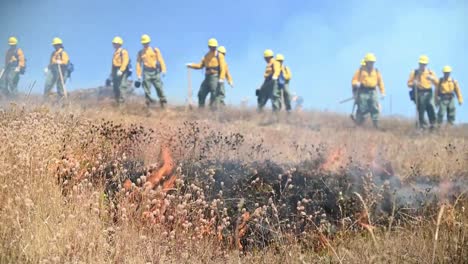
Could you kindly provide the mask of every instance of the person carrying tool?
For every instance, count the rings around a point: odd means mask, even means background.
[[[160,49],[150,47],[151,37],[145,34],[141,38],[141,44],[143,45],[143,49],[138,52],[136,69],[137,73],[138,81],[140,83],[143,76],[143,88],[145,93],[146,103],[148,107],[155,101],[151,96],[151,86],[153,85],[159,98],[161,108],[164,108],[167,103],[167,100],[163,88],[163,83],[161,77],[164,77],[167,71],[165,62],[161,53]]]
[[[377,86],[379,87],[382,100],[385,96],[385,89],[383,80],[381,74],[378,69],[373,67],[376,61],[376,56],[369,52],[365,57],[365,65],[362,70],[359,70],[358,74],[354,76],[352,82],[353,88],[356,92],[357,103],[356,124],[362,125],[367,114],[370,113],[373,124],[375,128],[378,128],[380,108],[378,100],[377,90]]]
[[[441,125],[446,114],[447,118],[448,124],[453,125],[455,121],[456,113],[456,109],[454,99],[454,94],[456,95],[460,106],[463,104],[463,99],[460,88],[458,82],[451,77],[452,68],[449,66],[445,66],[443,69],[443,77],[439,79],[438,83],[436,87],[435,100],[437,107],[438,105],[437,121],[439,125]]]
[[[429,62],[429,58],[425,55],[421,55],[419,59],[419,67],[411,72],[407,83],[408,87],[413,90],[410,93],[411,100],[415,102],[418,115],[418,121],[419,127],[424,129],[427,128],[427,123],[425,120],[425,112],[427,112],[429,120],[430,128],[433,129],[436,121],[435,110],[433,102],[433,92],[432,87],[433,85],[437,86],[438,79],[435,73],[427,68]]]
[[[264,58],[267,64],[266,69],[264,75],[264,81],[261,87],[256,90],[257,99],[258,103],[258,111],[262,111],[268,100],[270,99],[272,104],[273,111],[276,112],[281,109],[281,103],[280,96],[281,98],[281,93],[278,87],[278,79],[280,75],[281,71],[281,67],[279,62],[274,59],[274,54],[272,50],[268,49],[264,51]]]
[[[360,66],[353,76],[352,81],[352,97],[344,100],[339,103],[342,103],[354,100],[354,102],[351,115],[350,116],[352,120],[356,122],[355,109],[358,103],[358,94],[359,86],[358,88],[356,84],[360,82],[356,81],[353,80],[359,80],[360,76],[362,72],[365,68],[366,64],[365,59],[362,59],[360,63]]]
[[[290,70],[289,67],[285,66],[284,63],[285,57],[281,54],[277,54],[276,57],[276,61],[278,61],[280,65],[280,75],[278,79],[278,86],[280,90],[280,93],[282,90],[282,94],[284,102],[286,109],[287,112],[290,113],[292,109],[291,103],[292,95],[290,92],[289,87],[289,83],[291,79],[292,75]]]
[[[202,58],[201,62],[197,64],[191,63],[186,64],[187,67],[193,69],[201,69],[205,68],[205,78],[201,85],[198,95],[198,100],[199,108],[204,108],[207,95],[210,94],[210,105],[211,109],[216,109],[217,96],[218,86],[223,85],[226,77],[226,64],[224,56],[222,53],[217,51],[218,43],[216,39],[212,38],[208,40],[208,46],[209,50],[207,54]]]
[[[124,103],[124,98],[123,94],[127,91],[128,80],[130,69],[130,61],[128,52],[126,49],[122,48],[123,42],[122,38],[117,36],[113,39],[112,43],[115,50],[113,56],[111,72],[111,77],[114,94],[117,105]]]
[[[220,82],[218,86],[216,96],[216,105],[221,106],[225,106],[225,89],[224,82]],[[232,77],[229,71],[229,68],[227,63],[225,60],[225,73],[226,79],[231,87],[234,87],[234,85]],[[220,53],[225,57],[226,55],[226,48],[223,46],[219,46],[218,51]]]
[[[67,77],[68,65],[70,61],[69,56],[64,49],[63,42],[61,39],[57,37],[53,39],[52,44],[55,50],[51,53],[50,62],[47,68],[45,68],[45,72],[47,76],[45,85],[44,94],[45,98],[50,98],[52,95],[52,88],[56,85],[59,98],[65,97],[66,93],[64,86]]]
[[[17,47],[18,41],[16,37],[11,37],[7,40],[10,47],[7,51],[5,57],[5,64],[4,68],[0,73],[0,91],[6,96],[16,96],[18,83],[19,83],[20,75],[24,74],[25,70],[25,58],[24,53],[22,49]]]

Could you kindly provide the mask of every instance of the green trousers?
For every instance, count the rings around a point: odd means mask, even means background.
[[[118,76],[117,73],[119,69],[119,67],[113,67],[112,71],[112,75],[113,89],[115,99],[118,104],[124,103],[124,94],[126,93],[128,84],[128,74],[129,73],[125,72],[120,76]]]
[[[440,100],[438,104],[439,107],[437,115],[437,120],[438,124],[442,124],[445,115],[447,118],[448,123],[453,125],[455,121],[456,113],[455,100],[453,97],[449,99],[438,99]]]
[[[289,89],[289,81],[285,81],[287,82],[282,86],[280,88],[280,92],[282,89],[283,97],[283,102],[284,100],[285,107],[288,112],[292,110],[291,102],[292,96]]]
[[[18,90],[17,89],[20,77],[20,76],[19,72],[15,72],[15,67],[7,67],[4,72],[2,77],[0,80],[0,92],[6,96],[13,96],[17,95]]]
[[[379,119],[379,105],[377,93],[376,89],[370,89],[362,88],[367,90],[362,90],[358,92],[357,103],[356,121],[360,126],[365,120],[366,115],[370,113],[370,115],[374,125],[377,126]]]
[[[45,86],[44,91],[44,96],[49,97],[53,94],[52,89],[53,89],[55,85],[57,89],[57,94],[58,94],[60,98],[64,96],[64,87],[63,87],[61,78],[59,75],[59,73],[57,65],[51,65],[47,74]],[[62,65],[61,67],[62,77],[65,78],[64,73],[65,75],[66,69],[66,65]],[[63,83],[67,82],[64,78]]]
[[[273,111],[279,111],[281,108],[281,92],[278,86],[278,84],[277,80],[270,79],[266,79],[260,89],[259,94],[257,97],[258,107],[258,111],[262,111],[268,100],[271,100]]]
[[[221,107],[225,106],[225,99],[226,95],[225,88],[225,84],[224,82],[222,83],[218,83],[217,88],[216,96],[215,99],[215,103],[217,107]]]
[[[427,111],[427,113],[429,120],[430,125],[432,126],[435,124],[436,120],[435,110],[433,100],[433,94],[432,90],[429,90],[424,92],[418,91],[417,94],[417,108],[418,112],[419,126],[423,128],[427,127],[427,123],[425,119],[425,114]]]
[[[218,89],[219,79],[218,75],[212,74],[214,75],[205,75],[205,78],[201,85],[200,89],[198,93],[198,104],[200,108],[204,108],[205,104],[206,97],[210,94],[210,106],[211,108],[215,108],[216,103],[218,95]]]
[[[161,106],[164,106],[167,102],[166,96],[165,96],[163,88],[163,83],[161,79],[161,73],[158,71],[150,71],[144,70],[143,73],[143,88],[145,93],[146,103],[149,104],[154,102],[155,101],[151,96],[151,86],[155,86],[156,92],[159,98]]]

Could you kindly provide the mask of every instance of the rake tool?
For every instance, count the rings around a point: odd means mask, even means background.
[[[67,98],[68,96],[67,90],[65,85],[65,81],[63,75],[61,67],[61,64],[57,64],[60,80],[64,91],[64,97]]]

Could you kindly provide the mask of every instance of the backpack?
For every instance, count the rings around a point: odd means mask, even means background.
[[[286,85],[286,80],[284,74],[283,69],[281,69],[280,74],[278,80],[278,84],[280,87],[280,88],[284,87],[285,83]]]
[[[74,71],[74,64],[70,61],[65,65],[65,73],[64,71],[63,76],[64,80],[69,79],[71,79],[71,75]],[[62,47],[62,50],[59,55],[61,60],[62,60],[62,53],[64,49]]]

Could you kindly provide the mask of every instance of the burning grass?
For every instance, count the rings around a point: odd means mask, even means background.
[[[190,113],[173,110],[148,117],[131,113],[117,114],[111,109],[99,109],[92,106],[82,109],[72,106],[59,111],[44,107],[25,109],[14,106],[0,113],[1,142],[0,181],[2,190],[0,197],[0,262],[62,263],[67,262],[104,263],[110,262],[157,263],[166,261],[200,263],[239,262],[260,262],[268,258],[272,262],[302,263],[323,262],[359,263],[363,262],[431,262],[433,254],[435,262],[464,263],[468,257],[466,197],[468,188],[466,131],[455,129],[427,135],[409,134],[404,121],[383,120],[383,126],[402,126],[391,132],[377,132],[365,129],[351,129],[347,120],[338,116],[322,118],[313,113],[294,116],[275,125],[263,126],[260,118],[247,111],[234,110],[212,116],[208,112]],[[439,220],[437,215],[442,204],[444,208]],[[438,238],[433,240],[437,228]]]

